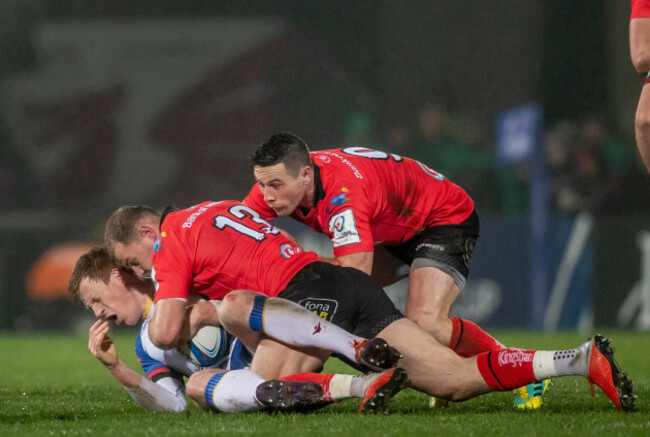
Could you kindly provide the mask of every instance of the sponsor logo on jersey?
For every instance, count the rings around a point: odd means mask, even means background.
[[[510,363],[514,367],[520,366],[526,362],[532,362],[533,357],[533,353],[529,352],[525,352],[520,350],[509,349],[504,351],[499,352],[498,357],[499,365],[504,366]]]
[[[328,163],[330,162],[330,158],[328,156],[322,155],[318,155],[320,156],[315,157],[324,163]]]
[[[331,321],[337,311],[338,305],[337,300],[317,298],[305,298],[297,303],[327,321]],[[320,332],[321,327],[320,324],[314,328],[313,335]]]
[[[210,208],[220,203],[221,202],[211,202],[206,205],[202,206],[195,212],[189,216],[183,224],[182,227],[185,228],[191,228],[195,220],[202,214]]]
[[[347,159],[343,156],[337,153],[329,151],[325,152],[326,151],[320,151],[319,154],[318,159],[323,160],[321,156],[329,158],[330,156],[338,159],[350,168],[354,174],[355,178],[362,179],[364,178],[360,171]]]
[[[299,253],[303,251],[303,249],[297,246],[294,246],[288,243],[287,243],[280,245],[280,253],[283,258],[288,259],[292,256]]]
[[[341,205],[349,201],[350,199],[346,197],[347,193],[349,189],[345,187],[341,187],[341,193],[338,195],[332,198],[330,201],[331,204],[336,206]]]
[[[353,212],[350,208],[331,217],[329,223],[329,230],[332,234],[332,243],[334,248],[350,244],[359,243],[361,240],[360,236],[357,230]]]

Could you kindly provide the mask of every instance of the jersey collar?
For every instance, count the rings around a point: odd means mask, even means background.
[[[320,200],[324,199],[326,194],[323,185],[321,177],[321,172],[319,167],[314,163],[314,190],[313,207],[315,208]]]
[[[167,206],[163,211],[161,216],[159,228],[161,228],[163,223],[168,214],[179,210],[176,208],[171,206]]]
[[[143,314],[143,320],[146,320],[148,317],[151,311],[153,303],[153,301],[151,298],[147,298],[147,300],[144,313]]]

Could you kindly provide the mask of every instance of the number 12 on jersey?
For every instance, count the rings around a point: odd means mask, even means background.
[[[267,234],[277,235],[281,232],[261,217],[258,212],[244,205],[235,205],[228,209],[230,216],[224,215],[218,215],[213,218],[213,224],[217,229],[222,230],[226,228],[230,228],[241,234],[260,242],[264,240]],[[261,226],[252,227],[242,223],[246,218]]]

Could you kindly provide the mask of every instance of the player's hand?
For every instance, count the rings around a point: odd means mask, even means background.
[[[119,359],[116,347],[112,340],[108,335],[110,328],[109,322],[99,318],[91,327],[89,330],[89,340],[88,347],[91,353],[110,370],[119,364]]]

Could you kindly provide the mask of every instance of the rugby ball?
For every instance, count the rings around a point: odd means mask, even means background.
[[[229,354],[228,335],[222,327],[206,326],[199,330],[195,336],[187,343],[187,348],[183,348],[182,353],[194,364],[201,367],[225,367]]]

